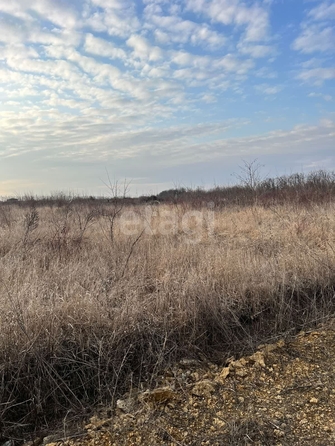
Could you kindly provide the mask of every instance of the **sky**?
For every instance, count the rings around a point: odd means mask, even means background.
[[[130,182],[130,195],[152,194],[174,187],[210,187],[235,183],[241,164],[257,159],[264,167],[263,176],[274,176],[321,169],[335,170],[335,0],[6,0],[0,0],[0,196],[16,196],[24,194],[46,195],[57,192],[108,196],[107,180]]]

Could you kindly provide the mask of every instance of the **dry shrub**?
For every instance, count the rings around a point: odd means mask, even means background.
[[[156,373],[168,363],[185,356],[203,358],[224,362],[227,357],[247,352],[258,344],[297,330],[332,315],[334,311],[335,257],[335,206],[330,203],[305,207],[289,205],[268,207],[251,206],[214,210],[214,228],[208,208],[203,208],[201,228],[191,218],[187,229],[181,225],[184,214],[193,210],[189,204],[162,205],[155,208],[144,206],[127,206],[113,219],[112,238],[109,205],[100,203],[94,210],[91,204],[67,202],[60,207],[34,204],[30,208],[15,206],[6,209],[0,228],[0,431],[3,437],[21,439],[29,432],[68,412],[85,413],[86,408],[105,401],[111,402],[131,384],[136,385],[144,379],[154,382]],[[125,235],[122,213],[131,211],[142,220],[132,235]],[[170,234],[162,234],[163,223],[173,211],[177,228]]]

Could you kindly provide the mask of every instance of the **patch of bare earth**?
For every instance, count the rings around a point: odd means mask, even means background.
[[[333,321],[313,331],[301,333],[291,340],[260,346],[253,355],[236,360],[232,358],[225,366],[200,363],[186,359],[162,374],[155,389],[134,389],[117,402],[117,408],[104,408],[87,422],[83,431],[75,437],[58,441],[56,436],[44,439],[44,444],[74,446],[151,445],[271,445],[305,445],[326,446],[335,444],[335,377],[334,370],[335,348],[335,327]]]

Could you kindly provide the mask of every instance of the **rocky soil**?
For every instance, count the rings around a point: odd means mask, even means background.
[[[335,323],[331,322],[313,331],[302,332],[290,341],[281,340],[275,344],[259,346],[258,350],[251,356],[238,359],[232,358],[223,368],[213,364],[203,364],[186,359],[164,373],[155,389],[134,389],[117,402],[117,408],[104,408],[99,411],[84,424],[81,432],[77,432],[70,438],[64,438],[64,430],[57,434],[25,444],[31,446],[43,443],[49,446],[104,446],[139,445],[143,446],[174,445],[275,445],[324,446],[335,445]]]

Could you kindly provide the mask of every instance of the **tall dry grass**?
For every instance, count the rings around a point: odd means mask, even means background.
[[[182,357],[203,357],[222,362],[229,356],[240,354],[263,342],[313,323],[334,314],[335,256],[335,206],[332,202],[307,206],[284,205],[217,208],[212,211],[205,207],[198,210],[202,223],[190,217],[187,226],[180,224],[186,213],[192,210],[189,204],[125,207],[116,215],[114,205],[67,202],[60,207],[33,204],[29,207],[21,207],[16,204],[3,204],[0,208],[0,431],[0,439],[23,439],[26,433],[68,413],[79,414],[99,402],[111,401],[129,386],[145,379],[152,381],[163,366]],[[125,235],[125,212],[133,211],[141,220],[131,235]],[[172,214],[176,220],[176,229],[169,235],[166,223]]]

